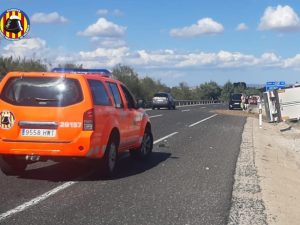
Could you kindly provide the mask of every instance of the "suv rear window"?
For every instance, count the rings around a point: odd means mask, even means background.
[[[41,107],[58,106],[66,106],[74,104],[79,102],[83,100],[82,90],[79,83],[77,79],[63,78],[35,77],[14,77],[9,79],[5,85],[3,90],[1,94],[1,99],[11,104],[22,106],[37,106]]]
[[[109,99],[109,97],[102,82],[95,80],[88,80],[89,85],[92,93],[93,99],[95,105],[103,105],[107,106],[112,104],[111,103]]]
[[[242,94],[233,94],[231,97],[232,100],[241,100],[241,98]]]

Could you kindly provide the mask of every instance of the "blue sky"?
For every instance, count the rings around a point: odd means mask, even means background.
[[[159,0],[146,1],[130,0],[91,0],[87,1],[29,0],[3,0],[0,6],[1,13],[10,8],[18,8],[26,12],[31,21],[31,30],[26,39],[14,42],[1,39],[0,46],[0,55],[41,59],[51,66],[69,62],[82,64],[86,67],[101,67],[110,68],[119,63],[131,66],[142,76],[148,76],[160,80],[170,86],[174,86],[183,81],[192,86],[211,80],[223,84],[227,81],[243,81],[253,84],[262,84],[268,81],[277,81],[282,80],[288,83],[300,82],[300,46],[299,42],[300,34],[300,7],[299,0],[278,1],[274,0],[211,0],[207,1],[195,0]]]

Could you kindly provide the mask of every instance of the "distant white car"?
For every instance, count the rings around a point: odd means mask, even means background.
[[[164,108],[168,108],[169,110],[172,109],[176,109],[176,107],[175,102],[173,97],[170,93],[160,92],[155,94],[152,100],[152,109],[154,110],[156,107],[157,109]]]

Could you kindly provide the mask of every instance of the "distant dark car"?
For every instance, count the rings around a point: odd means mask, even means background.
[[[242,94],[240,93],[233,93],[235,94],[231,94],[230,97],[229,104],[229,108],[230,110],[235,109],[241,109],[241,98]]]
[[[152,109],[158,108],[156,109],[165,108],[172,109],[176,109],[176,107],[174,99],[170,93],[160,92],[155,94],[152,100]]]

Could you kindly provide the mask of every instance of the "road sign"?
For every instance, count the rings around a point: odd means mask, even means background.
[[[278,81],[280,82],[276,81],[268,81],[270,82],[266,82],[266,91],[268,91],[276,89],[281,89],[285,88],[286,84],[285,81]]]

